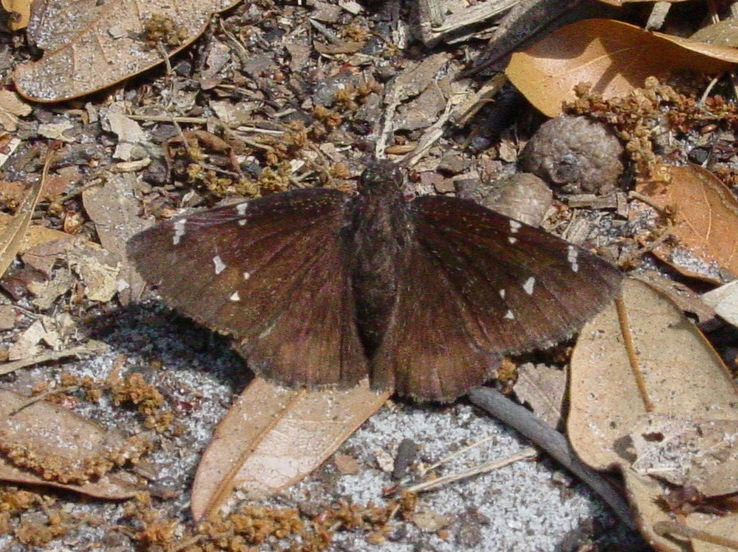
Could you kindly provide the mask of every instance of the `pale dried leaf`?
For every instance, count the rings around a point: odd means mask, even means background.
[[[146,134],[138,123],[128,117],[123,113],[110,110],[107,114],[107,119],[111,132],[117,135],[118,141],[112,157],[125,161],[129,161],[132,157],[133,150],[138,144],[146,140]]]
[[[36,402],[14,414],[17,409],[28,402],[28,398],[0,388],[0,430],[10,442],[21,444],[38,458],[44,458],[53,463],[55,470],[75,470],[86,461],[105,451],[124,447],[122,436],[115,431],[106,431],[96,424],[60,406],[42,401]],[[80,484],[68,484],[46,479],[28,470],[17,468],[0,453],[0,479],[6,482],[50,486],[71,490],[99,498],[114,499],[130,498],[145,488],[140,480],[128,473],[108,473],[97,480]]]
[[[716,313],[732,325],[738,326],[738,280],[724,285],[702,295],[702,299],[706,304],[714,309]]]
[[[729,18],[704,27],[693,34],[690,38],[691,40],[731,47],[738,47],[738,20],[733,18]]]
[[[527,363],[517,369],[518,378],[515,384],[514,390],[520,401],[528,404],[539,418],[555,428],[561,424],[564,399],[566,391],[566,375],[564,371],[543,365],[535,365]]]
[[[136,177],[132,174],[110,175],[102,187],[85,190],[82,197],[85,210],[93,222],[103,247],[115,255],[120,264],[119,275],[121,281],[117,286],[121,303],[125,305],[141,297],[145,283],[128,260],[126,253],[126,243],[130,237],[148,227],[151,223],[143,220],[138,216],[139,204],[134,195],[134,188],[136,184]]]
[[[696,420],[738,420],[738,393],[727,370],[719,357],[694,325],[666,298],[642,282],[627,279],[623,287],[623,297],[638,358],[654,413],[673,414]],[[647,413],[636,383],[622,339],[620,325],[615,307],[611,306],[602,311],[583,328],[572,356],[570,384],[570,411],[567,429],[573,445],[584,461],[597,469],[604,469],[627,461],[614,447],[613,443],[627,436],[642,416]]]
[[[49,309],[59,297],[69,292],[76,282],[75,279],[68,269],[60,269],[55,271],[51,279],[41,282],[32,281],[28,283],[27,288],[34,296],[33,305],[41,309]]]
[[[665,492],[664,484],[653,478],[636,474],[630,467],[634,457],[630,432],[648,412],[634,375],[634,370],[642,376],[647,396],[651,403],[651,414],[673,415],[693,421],[738,420],[738,391],[722,361],[697,329],[672,302],[644,283],[634,280],[625,280],[622,297],[628,321],[626,326],[633,340],[638,366],[632,367],[623,340],[620,320],[614,305],[603,310],[582,329],[571,360],[569,434],[572,445],[582,460],[596,469],[607,469],[618,465],[637,482],[633,484],[650,490],[641,492],[629,486],[629,490],[647,536],[660,544],[667,541],[650,530],[654,523],[665,520],[663,509],[653,508],[649,501]],[[685,458],[694,458],[695,452],[684,450]],[[716,475],[722,467],[714,467],[712,471]],[[679,550],[668,546],[666,550]]]
[[[642,87],[647,76],[660,76],[673,71],[689,71],[712,74],[731,69],[738,61],[738,51],[730,48],[691,41],[656,33],[649,33],[635,26],[614,20],[590,19],[572,24],[557,30],[525,51],[514,54],[505,72],[510,80],[536,108],[546,115],[553,117],[561,113],[563,102],[575,100],[574,86],[585,83],[591,84],[593,92],[602,95],[605,99],[624,96],[635,88]]]
[[[396,76],[391,85],[391,88],[387,95],[387,103],[397,102],[398,103],[419,95],[430,85],[436,81],[438,72],[450,59],[449,54],[443,53],[438,53],[425,58],[419,63],[412,65]]]
[[[8,305],[0,305],[0,331],[3,331],[11,329],[15,327],[16,319],[17,316],[15,307]]]
[[[665,491],[664,485],[654,478],[640,475],[629,468],[623,468],[623,475],[628,495],[628,498],[639,521],[639,527],[643,535],[660,552],[694,552],[687,541],[678,541],[658,535],[652,528],[655,523],[672,520],[672,514],[663,508],[660,499]]]
[[[713,535],[718,535],[726,539],[736,540],[738,535],[738,513],[731,512],[723,517],[717,517],[713,515],[696,512],[688,515],[686,521],[687,526],[706,531]],[[730,548],[710,543],[697,539],[693,539],[692,544],[693,548],[692,552],[735,552],[735,548]]]
[[[253,498],[266,496],[285,488],[302,479],[321,464],[370,416],[387,400],[389,393],[377,393],[369,389],[367,380],[348,390],[313,390],[284,388],[257,377],[243,392],[220,423],[199,465],[192,492],[191,506],[194,519],[200,520],[219,510],[237,488]]]
[[[29,35],[45,53],[41,60],[16,67],[13,77],[19,94],[38,102],[55,102],[87,94],[114,84],[157,65],[164,60],[157,46],[145,44],[146,25],[155,19],[172,24],[171,42],[165,53],[170,56],[189,45],[203,32],[212,14],[236,5],[240,0],[209,0],[191,1],[151,0],[147,2],[132,0],[112,0],[100,3],[95,0],[47,0],[34,9],[28,29]]]
[[[84,294],[89,300],[105,302],[110,301],[118,291],[120,267],[121,262],[117,260],[117,256],[105,250],[90,246],[76,247],[68,253],[69,266],[78,274],[84,285]]]
[[[641,419],[630,434],[637,457],[632,466],[637,473],[656,477],[683,487],[693,487],[707,497],[730,494],[738,491],[738,420],[711,420],[703,421],[668,415],[650,414]]]
[[[654,270],[643,270],[633,277],[644,282],[650,286],[668,297],[682,312],[687,313],[695,319],[698,325],[714,320],[716,313],[714,309],[709,306],[702,296],[695,292],[687,285],[665,276],[661,273]]]
[[[31,357],[38,354],[38,346],[46,334],[46,330],[41,320],[37,319],[25,330],[23,331],[12,346],[8,349],[8,359],[12,361]]]
[[[68,143],[72,143],[76,141],[76,138],[66,135],[65,132],[74,128],[74,124],[70,121],[60,121],[62,122],[50,123],[43,123],[38,126],[38,134],[51,140],[57,140]]]
[[[343,454],[336,454],[333,460],[339,473],[343,475],[354,475],[359,473],[359,464],[356,459],[352,456]]]
[[[442,515],[431,511],[419,511],[411,514],[410,517],[411,521],[420,529],[427,532],[435,532],[449,525],[454,521],[452,517],[446,515]]]
[[[15,132],[17,129],[18,117],[22,116],[26,116],[30,114],[32,110],[31,106],[21,100],[16,93],[8,90],[0,90],[0,124],[7,132]]]

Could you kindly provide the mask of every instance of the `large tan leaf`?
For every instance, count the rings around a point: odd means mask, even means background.
[[[112,85],[161,63],[163,59],[160,49],[145,37],[154,30],[171,29],[162,36],[166,55],[170,56],[193,42],[204,30],[212,14],[232,7],[241,0],[151,0],[144,2],[133,0],[112,0],[104,2],[93,0],[48,0],[35,4],[28,30],[29,35],[46,54],[38,61],[21,65],[14,71],[14,80],[19,93],[29,99],[41,102],[55,102],[87,94]]]
[[[507,76],[535,107],[545,114],[552,117],[561,113],[562,102],[575,100],[574,86],[583,83],[592,84],[592,90],[606,98],[624,96],[634,88],[641,87],[648,76],[659,76],[679,70],[689,70],[701,73],[717,73],[733,67],[738,61],[738,50],[722,46],[711,45],[645,31],[635,26],[612,20],[592,19],[578,22],[555,31],[526,51],[514,54],[506,70]]]
[[[702,278],[720,283],[738,274],[738,237],[735,231],[738,226],[738,202],[730,189],[708,170],[697,165],[678,166],[668,166],[671,176],[669,184],[644,182],[637,186],[637,191],[648,198],[661,209],[675,211],[674,224],[670,231],[678,240],[675,244],[665,243],[652,251],[660,258],[687,276]],[[643,204],[636,204],[636,209],[651,209]],[[692,257],[701,262],[697,264]]]
[[[103,458],[114,451],[123,452],[127,446],[119,433],[105,430],[96,424],[60,406],[42,401],[38,401],[16,412],[19,408],[28,403],[28,398],[5,389],[0,389],[0,432],[3,437],[3,448],[11,447],[27,461],[32,460],[38,464],[37,469],[31,470],[18,467],[4,455],[0,453],[0,481],[23,484],[42,485],[71,490],[99,498],[112,499],[130,498],[146,488],[137,477],[125,472],[112,472],[85,482],[65,482],[64,478],[98,462],[104,462]]]
[[[621,312],[614,305],[604,310],[583,328],[571,360],[570,405],[568,432],[572,445],[583,461],[598,470],[618,466],[625,472],[630,496],[640,516],[639,522],[646,536],[667,550],[682,550],[670,541],[656,534],[652,529],[655,523],[669,520],[669,514],[651,503],[667,489],[660,479],[635,471],[649,460],[645,455],[639,458],[633,442],[640,436],[654,437],[659,432],[637,431],[645,422],[659,423],[662,419],[681,420],[681,427],[713,425],[727,436],[738,417],[738,391],[722,361],[702,335],[671,301],[644,283],[627,279],[623,287]],[[699,478],[709,487],[716,482],[703,478],[718,474],[735,455],[736,441],[729,441],[723,462],[719,458],[713,465],[699,457],[706,452],[689,446],[690,438],[688,434],[673,440],[685,444],[669,452],[673,460],[685,469],[688,478]]]
[[[199,465],[192,492],[191,505],[194,519],[199,520],[217,511],[237,488],[252,498],[264,497],[292,485],[310,473],[322,463],[370,416],[387,401],[389,393],[378,393],[369,389],[368,380],[363,380],[358,386],[345,390],[321,390],[287,389],[257,377],[243,392],[220,423]]]

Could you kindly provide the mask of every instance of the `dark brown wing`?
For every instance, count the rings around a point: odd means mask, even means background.
[[[584,250],[537,229],[524,225],[466,200],[430,196],[415,199],[409,208],[415,225],[414,250],[392,324],[371,366],[376,381],[391,377],[382,375],[393,371],[397,392],[424,399],[450,400],[488,378],[490,360],[503,354],[547,346],[571,335],[619,290],[622,275],[615,267]],[[444,334],[451,337],[445,348],[441,340]],[[441,358],[430,359],[428,351]]]
[[[499,355],[479,347],[473,334],[467,327],[473,323],[466,305],[458,299],[452,282],[439,268],[432,256],[418,243],[412,243],[408,256],[409,272],[402,281],[398,294],[398,301],[387,332],[371,362],[371,386],[380,389],[393,389],[400,395],[423,400],[450,401],[487,381],[501,360]]]
[[[235,336],[251,367],[262,376],[290,385],[354,384],[367,374],[367,362],[354,323],[354,308],[340,234],[348,197],[335,190],[312,189],[295,191],[197,213],[166,221],[133,237],[129,244],[129,254],[146,281],[159,284],[160,292],[167,303],[210,328]]]

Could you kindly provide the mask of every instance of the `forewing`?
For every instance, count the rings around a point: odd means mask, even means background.
[[[538,229],[525,225],[466,200],[429,196],[416,199],[410,205],[419,244],[432,258],[438,274],[442,274],[452,291],[448,299],[463,306],[467,331],[473,335],[479,347],[495,353],[517,352],[547,345],[570,336],[589,318],[601,309],[619,290],[623,276],[617,268],[585,250]]]
[[[167,303],[212,329],[235,336],[256,372],[283,383],[300,385],[353,384],[367,374],[367,364],[354,322],[354,310],[340,233],[348,197],[336,190],[312,189],[294,191],[192,214],[163,222],[135,236],[129,243],[129,254],[146,280],[159,285],[159,291]]]

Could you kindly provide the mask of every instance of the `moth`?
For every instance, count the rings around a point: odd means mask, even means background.
[[[360,180],[358,196],[322,188],[295,190],[165,220],[131,238],[127,252],[146,281],[156,284],[166,303],[202,324],[235,338],[235,345],[255,374],[287,386],[350,386],[369,376],[372,387],[420,400],[451,401],[488,380],[504,355],[545,347],[570,336],[620,290],[622,273],[609,263],[579,247],[469,201],[452,197],[426,196],[407,201],[402,193],[402,173],[389,160],[369,163]]]

